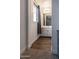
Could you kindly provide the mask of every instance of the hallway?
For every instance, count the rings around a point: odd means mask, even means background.
[[[31,56],[29,57],[21,57],[21,59],[52,59],[51,52],[51,39],[49,38],[40,37],[32,46],[30,50],[29,51],[28,53],[27,50],[22,54],[26,56],[28,54]],[[55,55],[54,58],[55,59],[56,59]]]
[[[54,57],[56,56],[54,55],[53,55],[54,54],[58,55],[58,39],[59,41],[57,30],[59,30],[59,19],[58,15],[59,17],[59,12],[58,7],[59,9],[58,0],[55,0],[53,3],[52,0],[21,0],[21,13],[20,15],[21,19],[20,24],[21,22],[20,29],[21,29],[20,32],[21,32],[20,37],[20,54],[23,54],[19,57],[21,57],[21,59],[51,59],[52,57],[52,54],[53,56],[53,59],[56,59]],[[39,36],[43,36],[44,37],[40,37],[37,41],[37,39]],[[51,37],[51,39],[49,38],[47,37]],[[52,52],[51,50],[52,48]],[[54,44],[51,44],[52,43]]]

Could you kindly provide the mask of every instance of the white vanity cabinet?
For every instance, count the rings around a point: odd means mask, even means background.
[[[40,29],[42,29],[42,33],[41,36],[50,36],[51,38],[52,34],[52,26],[44,26]]]

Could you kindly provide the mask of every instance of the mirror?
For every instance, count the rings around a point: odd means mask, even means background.
[[[43,14],[43,26],[51,26],[51,15],[49,14]]]

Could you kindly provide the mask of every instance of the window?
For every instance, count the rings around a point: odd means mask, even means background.
[[[33,21],[36,22],[38,21],[38,9],[37,4],[36,6],[34,2],[33,9]]]

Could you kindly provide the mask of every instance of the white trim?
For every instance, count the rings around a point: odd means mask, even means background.
[[[42,35],[38,35],[36,38],[36,40],[31,43],[30,45],[29,43],[28,49],[29,49],[33,46],[31,45]]]
[[[20,56],[23,57],[32,57],[29,55],[25,55],[27,56]]]
[[[20,51],[20,55],[24,52],[26,48],[24,48]]]

